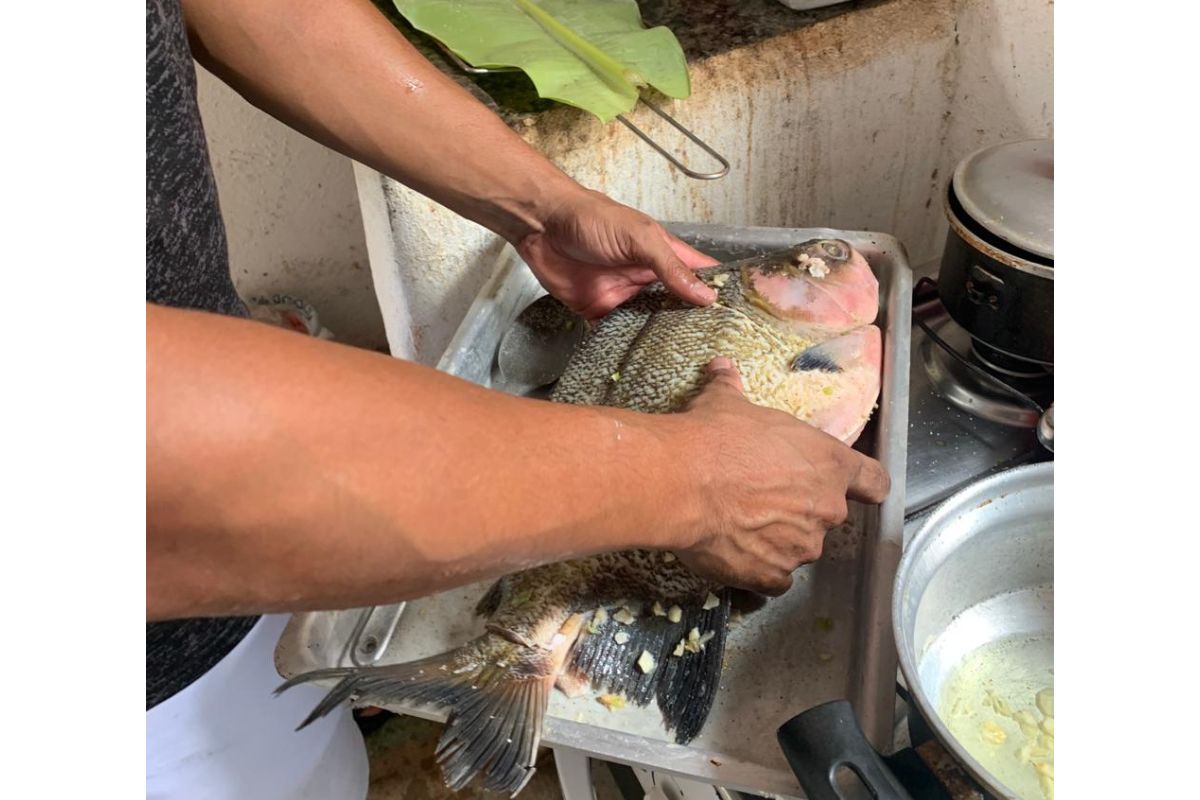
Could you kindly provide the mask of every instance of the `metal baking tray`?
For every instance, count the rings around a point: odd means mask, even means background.
[[[792,591],[731,627],[720,690],[703,732],[687,747],[674,744],[663,729],[658,708],[606,710],[590,692],[571,700],[555,690],[545,722],[543,746],[570,748],[599,758],[761,795],[803,797],[775,741],[775,729],[793,715],[830,699],[850,700],[869,739],[880,751],[891,751],[897,663],[890,622],[891,588],[902,545],[912,279],[903,246],[890,235],[822,229],[788,229],[676,224],[667,228],[703,252],[724,261],[776,250],[816,237],[840,237],[862,252],[880,281],[880,325],[883,330],[883,379],[878,411],[856,447],[882,461],[892,477],[893,493],[880,508],[852,504],[849,522],[829,534],[823,559],[798,571]],[[342,665],[404,662],[448,650],[483,632],[472,609],[490,581],[393,606],[295,615],[280,638],[275,663],[284,678],[317,668]],[[492,278],[482,287],[437,368],[479,384],[515,394],[528,394],[527,388],[505,385],[495,364],[499,340],[516,315],[544,292],[512,248],[505,248]],[[439,721],[446,715],[437,709],[396,705],[389,709]]]

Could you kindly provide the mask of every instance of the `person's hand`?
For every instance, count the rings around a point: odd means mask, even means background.
[[[518,251],[546,290],[573,310],[590,320],[601,317],[635,294],[645,285],[660,280],[672,292],[685,301],[697,305],[707,305],[715,300],[715,292],[693,274],[693,270],[718,263],[672,236],[650,217],[596,192],[581,190],[573,193],[542,221],[543,231],[527,236],[517,244]]]
[[[708,383],[678,418],[683,427],[683,435],[696,443],[684,448],[690,457],[700,498],[694,502],[703,515],[697,526],[699,531],[686,548],[676,551],[682,562],[696,573],[720,583],[772,595],[784,594],[792,584],[791,573],[799,566],[819,559],[827,530],[847,519],[847,497],[869,503],[881,503],[889,493],[890,479],[881,465],[819,430],[783,412],[754,405],[745,398],[739,374],[729,360],[721,358],[709,365]]]

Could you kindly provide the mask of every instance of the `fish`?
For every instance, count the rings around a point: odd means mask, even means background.
[[[547,707],[554,687],[572,697],[590,690],[609,693],[641,707],[656,702],[667,734],[685,745],[700,733],[717,694],[729,620],[734,609],[751,614],[767,599],[717,584],[693,573],[670,551],[625,550],[540,566],[500,578],[484,595],[474,611],[487,621],[483,635],[450,652],[406,663],[315,670],[287,680],[277,691],[310,681],[337,679],[337,683],[301,724],[300,729],[352,699],[377,703],[430,704],[450,712],[435,754],[448,788],[458,791],[477,779],[484,789],[516,795],[532,776]],[[866,259],[845,240],[821,237],[777,252],[698,270],[698,274],[718,295],[712,306],[690,306],[671,295],[660,283],[652,284],[601,319],[578,345],[549,398],[551,402],[613,406],[650,413],[680,412],[703,386],[706,365],[717,356],[729,357],[741,373],[746,396],[752,402],[786,412],[849,444],[858,438],[872,414],[880,388],[881,334],[873,323],[878,313],[878,283]]]

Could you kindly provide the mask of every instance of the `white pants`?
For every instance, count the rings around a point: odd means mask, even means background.
[[[364,742],[347,706],[295,733],[294,729],[323,697],[326,690],[311,686],[298,686],[275,698],[271,693],[282,681],[274,667],[274,648],[288,619],[286,615],[264,616],[230,653],[192,685],[146,712],[147,800],[363,800],[367,794],[368,766]]]

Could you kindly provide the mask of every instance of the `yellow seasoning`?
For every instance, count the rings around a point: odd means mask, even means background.
[[[1007,738],[1007,734],[999,725],[989,720],[984,722],[981,728],[981,733],[984,739],[992,744],[999,745],[1004,743]]]
[[[626,702],[625,698],[619,695],[609,694],[598,696],[597,701],[611,711],[621,709],[626,706]]]

